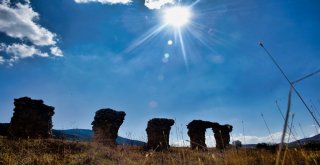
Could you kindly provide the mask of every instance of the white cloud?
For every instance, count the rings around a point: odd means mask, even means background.
[[[5,50],[6,46],[4,43],[0,43],[0,51],[1,51]]]
[[[104,4],[128,4],[132,2],[132,0],[75,0],[76,3],[83,3],[98,2]]]
[[[52,54],[56,56],[62,57],[63,55],[63,53],[59,47],[53,46],[55,47],[51,47],[50,49],[51,53]]]
[[[19,39],[22,41],[29,41],[32,45],[28,45],[21,43],[15,43],[8,45],[4,43],[0,43],[0,52],[3,52],[7,54],[6,56],[2,56],[0,64],[7,62],[12,66],[12,62],[25,58],[36,56],[45,57],[49,57],[49,54],[47,52],[43,52],[38,48],[46,46],[51,46],[50,50],[52,55],[57,56],[64,56],[60,48],[55,45],[58,41],[56,38],[56,34],[48,30],[35,22],[40,18],[39,14],[33,10],[30,4],[30,0],[25,0],[23,5],[22,3],[11,4],[10,0],[5,0],[0,3],[0,32],[2,32],[8,36],[14,38]]]
[[[149,8],[150,9],[160,9],[162,6],[170,4],[175,4],[175,1],[177,0],[145,0],[145,6]],[[104,4],[129,4],[133,1],[131,0],[73,0],[77,3],[85,3],[96,2]]]
[[[242,144],[248,144],[267,143],[280,143],[281,141],[282,132],[275,132],[270,135],[266,136],[256,136],[248,135],[244,136],[241,134],[235,135],[230,137],[230,143],[232,143],[234,141],[238,140],[242,142]],[[189,147],[190,145],[190,141],[189,139],[179,140],[172,138],[170,144],[170,145],[180,147]],[[216,144],[215,139],[213,134],[209,133],[209,135],[206,135],[205,140],[206,138],[206,143],[207,147],[215,147]],[[293,137],[291,133],[290,140],[290,142],[292,142],[302,138],[303,137],[297,136]],[[287,133],[285,140],[285,142],[288,142],[288,135]]]
[[[1,55],[0,57],[0,64],[3,64],[5,61],[3,57]]]
[[[1,60],[0,64],[7,62],[11,65],[12,65],[12,63],[24,58],[28,58],[36,56],[43,57],[49,57],[48,53],[44,52],[43,52],[32,45],[31,46],[24,44],[19,44],[15,43],[11,45],[5,45],[4,43],[0,43],[0,52],[2,52],[6,53],[9,57],[10,58],[5,58],[1,56],[0,57],[1,57],[0,62]]]
[[[259,136],[261,137],[256,136],[252,136],[248,135],[244,136],[241,134],[234,136],[232,140],[239,140],[244,144],[249,144],[266,143],[280,143],[281,141],[282,132],[275,132],[270,135],[266,136]],[[302,138],[298,136],[293,137],[291,134],[290,138],[290,142],[300,139]],[[288,132],[285,139],[285,142],[288,142]]]
[[[172,140],[174,141],[170,142],[170,145],[176,147],[189,147],[190,145],[190,144],[189,140]]]
[[[175,4],[175,0],[145,0],[145,6],[149,8],[150,9],[160,9],[162,6],[170,4]]]
[[[17,38],[22,40],[26,39],[30,41],[34,44],[39,46],[52,45],[56,44],[56,34],[53,33],[34,22],[35,20],[39,19],[39,14],[32,9],[29,3],[24,4],[18,3],[13,7],[8,4],[8,2],[0,3],[0,32],[2,32],[13,38]]]
[[[8,45],[5,50],[5,51],[8,55],[9,54],[13,55],[13,58],[16,60],[23,58],[31,57],[34,56],[47,57],[49,56],[48,53],[44,53],[42,52],[38,49],[33,46],[29,46],[24,44],[18,44],[14,43],[16,44]]]

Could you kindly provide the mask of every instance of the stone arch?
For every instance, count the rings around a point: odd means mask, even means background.
[[[206,129],[214,127],[212,126],[218,123],[213,123],[213,122],[198,120],[193,120],[187,125],[188,131],[188,135],[190,138],[190,145],[192,149],[197,149],[206,150],[207,147],[205,141],[205,135]]]
[[[155,118],[148,121],[148,125],[146,130],[148,138],[147,146],[147,149],[152,149],[157,151],[161,151],[166,150],[170,147],[169,142],[169,138],[171,127],[174,123],[174,120],[170,119],[160,118]]]
[[[232,130],[232,126],[230,125],[220,125],[219,123],[207,121],[197,120],[193,120],[187,125],[188,131],[188,135],[190,138],[190,145],[192,149],[197,149],[206,150],[207,148],[205,141],[205,135],[206,129],[211,128],[213,130],[216,143],[216,148],[219,149],[223,149],[229,145],[230,140],[230,136],[229,134]]]
[[[108,108],[106,109],[101,109],[97,111],[96,111],[95,115],[94,120],[92,123],[92,127],[94,134],[94,140],[105,145],[113,147],[116,146],[116,139],[118,135],[118,131],[124,120],[126,113],[122,111],[116,111],[112,109]]]

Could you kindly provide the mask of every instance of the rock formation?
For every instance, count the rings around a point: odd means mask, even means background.
[[[107,108],[109,109],[101,109],[96,112],[94,119],[93,123],[92,121],[94,136],[94,140],[105,145],[112,146],[116,146],[116,139],[118,135],[118,131],[124,120],[126,113],[122,111],[117,111]]]
[[[152,149],[158,151],[162,151],[166,150],[170,147],[169,144],[169,136],[171,128],[171,127],[174,123],[174,120],[170,119],[159,118],[156,118],[149,120],[148,125],[146,130],[148,138],[147,147],[147,149]]]
[[[8,131],[10,124],[11,123],[0,123],[0,136],[7,136],[8,135]]]
[[[214,135],[216,142],[216,148],[219,149],[224,149],[229,145],[230,141],[230,132],[231,132],[233,127],[230,125],[217,125],[219,126],[212,127],[213,133],[214,131]]]
[[[197,149],[206,150],[207,147],[205,143],[205,133],[207,128],[210,128],[215,127],[219,125],[218,123],[215,123],[207,121],[198,120],[194,120],[187,125],[188,130],[188,134],[190,138],[190,145],[192,149]]]
[[[223,149],[227,147],[229,145],[230,141],[230,134],[229,134],[232,130],[232,126],[230,125],[221,125],[218,123],[206,121],[198,120],[194,120],[187,125],[188,130],[188,134],[190,138],[190,145],[192,149],[197,149],[206,150],[207,148],[206,144],[205,143],[205,133],[207,128],[212,128],[216,142],[216,148],[219,149]]]
[[[54,107],[45,105],[42,100],[34,100],[27,97],[23,97],[18,99],[14,99],[14,104],[15,106],[13,116],[11,120],[8,132],[8,137],[11,138],[50,138],[52,135],[52,117],[54,114]]]

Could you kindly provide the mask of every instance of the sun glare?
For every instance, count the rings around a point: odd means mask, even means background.
[[[179,28],[187,24],[189,21],[191,17],[191,12],[189,8],[187,7],[183,7],[180,6],[176,7],[172,7],[165,10],[164,15],[164,20],[165,24],[170,25],[174,27]]]

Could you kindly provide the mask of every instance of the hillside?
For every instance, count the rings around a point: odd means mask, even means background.
[[[301,139],[290,143],[290,145],[296,145],[300,143],[300,144],[304,144],[312,142],[320,142],[320,134],[307,138]]]
[[[55,129],[51,132],[53,132],[53,137],[56,138],[61,138],[71,140],[89,141],[92,140],[93,134],[92,130],[86,129],[75,129],[59,130],[55,130]],[[145,142],[139,141],[137,140],[133,140],[126,138],[118,136],[118,137],[116,140],[119,145],[129,145],[144,146],[145,144]]]

